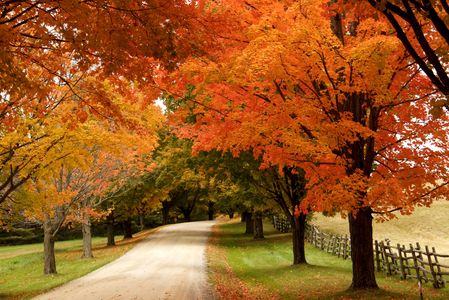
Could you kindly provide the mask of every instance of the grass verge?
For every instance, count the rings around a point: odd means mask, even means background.
[[[152,229],[141,232],[135,235],[133,239],[130,239],[118,241],[116,247],[106,247],[106,238],[93,238],[93,259],[82,259],[82,240],[77,240],[56,242],[56,262],[58,274],[52,275],[43,275],[43,248],[42,244],[35,244],[16,246],[6,246],[0,247],[0,299],[28,299],[74,279],[78,278],[116,259],[121,256],[129,250],[138,242],[156,230]]]
[[[323,252],[311,246],[306,245],[306,255],[309,265],[292,266],[291,242],[289,234],[279,234],[270,224],[265,224],[266,236],[265,240],[253,240],[251,236],[244,235],[244,224],[238,223],[234,224],[223,224],[215,227],[208,250],[210,278],[215,287],[215,291],[218,299],[419,299],[417,283],[411,280],[402,281],[395,277],[387,277],[380,273],[377,274],[378,283],[381,288],[378,292],[352,292],[346,291],[351,282],[351,263]],[[449,288],[436,290],[428,283],[424,288],[424,298],[429,299],[449,299]]]

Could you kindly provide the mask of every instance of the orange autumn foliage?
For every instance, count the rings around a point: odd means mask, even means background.
[[[37,171],[31,180],[26,183],[26,192],[21,201],[25,208],[25,215],[30,219],[41,222],[50,222],[61,225],[66,221],[79,221],[80,215],[88,215],[92,217],[101,217],[103,213],[93,210],[95,206],[118,191],[126,184],[129,178],[142,176],[148,169],[145,162],[146,158],[157,145],[156,131],[163,119],[157,107],[147,107],[144,113],[138,114],[140,107],[124,106],[123,113],[132,114],[137,125],[130,128],[100,119],[90,118],[83,123],[71,128],[64,125],[64,120],[72,108],[68,103],[63,103],[50,119],[46,119],[47,123],[46,131],[51,137],[60,131],[61,138],[49,155],[55,155],[54,162]]]
[[[63,102],[70,102],[73,107],[65,120],[73,127],[88,120],[89,115],[114,121],[129,127],[137,126],[134,114],[127,114],[123,106],[138,103],[143,110],[161,94],[156,84],[164,69],[172,69],[192,51],[192,46],[206,44],[207,39],[195,38],[202,30],[197,18],[203,7],[202,1],[191,2],[154,0],[150,1],[80,1],[57,0],[53,1],[2,1],[0,18],[0,128],[3,150],[0,154],[3,163],[0,167],[0,204],[4,201],[33,175],[35,169],[43,168],[45,164],[33,163],[43,158],[33,156],[32,162],[28,162],[29,157],[10,164],[11,159],[20,160],[23,156],[16,157],[17,152],[33,152],[35,145],[51,139],[37,135],[3,139],[4,135],[13,135],[16,130],[22,134],[28,123],[45,123],[45,118]],[[122,97],[126,102],[118,103],[110,96],[111,92]],[[24,173],[23,167],[33,171]]]
[[[417,1],[411,0],[396,1],[380,0],[356,1],[345,1],[345,5],[350,5],[365,6],[369,4],[377,9],[380,15],[384,17],[391,26],[397,36],[415,62],[419,65],[422,71],[429,79],[432,83],[446,98],[434,103],[432,113],[436,115],[440,115],[444,112],[443,108],[448,109],[449,107],[447,100],[449,93],[449,77],[446,66],[448,61],[449,45],[449,5],[447,1],[431,0],[421,0]]]
[[[181,136],[194,139],[196,150],[225,150],[237,154],[242,151],[250,150],[264,161],[262,166],[297,167],[306,169],[308,194],[301,204],[301,211],[321,211],[350,213],[367,206],[387,218],[394,216],[388,212],[400,208],[402,213],[410,213],[415,205],[428,205],[437,197],[447,195],[448,138],[445,129],[449,124],[445,115],[438,119],[430,117],[431,104],[440,99],[428,80],[413,63],[395,36],[390,34],[388,24],[381,20],[370,18],[373,12],[363,11],[357,24],[353,24],[349,12],[341,32],[349,32],[340,36],[329,26],[335,13],[335,6],[328,7],[328,1],[313,0],[301,1],[268,1],[257,0],[243,2],[223,0],[215,9],[215,20],[227,17],[220,27],[210,27],[216,44],[202,56],[189,59],[172,78],[176,86],[166,87],[176,95],[182,95],[189,91],[171,120]]]

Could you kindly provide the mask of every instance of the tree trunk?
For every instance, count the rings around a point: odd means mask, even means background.
[[[130,239],[134,236],[132,234],[131,219],[128,218],[127,220],[123,222],[124,238],[125,239]]]
[[[89,220],[86,221],[88,222],[83,222],[82,226],[83,244],[83,251],[82,258],[93,258],[92,247],[91,225]]]
[[[162,225],[166,225],[169,224],[169,219],[170,205],[168,201],[161,201],[162,205],[162,214],[163,218],[162,221]]]
[[[139,216],[139,230],[142,231],[143,231],[145,226],[144,221],[144,216],[145,215],[141,214]]]
[[[208,219],[210,220],[214,220],[214,202],[210,201],[208,203]]]
[[[254,239],[262,239],[264,238],[263,227],[263,218],[261,213],[257,213],[255,214],[254,223]]]
[[[184,211],[183,213],[184,217],[184,221],[186,222],[190,222],[191,220],[191,211]]]
[[[351,253],[353,273],[353,277],[351,287],[351,289],[357,290],[364,289],[377,289],[378,287],[375,277],[373,245],[372,212],[371,208],[364,207],[358,210],[355,216],[349,213],[349,221],[351,245]]]
[[[232,219],[234,218],[234,211],[232,211],[228,213],[229,218]]]
[[[107,225],[107,246],[115,246],[115,239],[114,228],[114,224],[113,222],[109,222]]]
[[[55,254],[54,247],[55,243],[54,239],[53,232],[50,225],[45,225],[44,223],[44,274],[57,274],[56,267]]]
[[[246,224],[246,229],[245,234],[254,234],[254,224],[251,212],[246,212],[245,220]]]
[[[293,254],[293,264],[303,264],[307,263],[306,261],[304,244],[305,240],[306,215],[301,212],[297,218],[294,214],[291,218],[292,232]]]
[[[248,215],[248,211],[244,211],[243,213],[242,211],[241,217],[241,221],[242,223],[247,221],[246,220],[246,219]]]

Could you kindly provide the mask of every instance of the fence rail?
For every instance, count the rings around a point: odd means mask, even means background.
[[[285,233],[290,231],[291,229],[291,225],[289,221],[285,216],[281,216],[273,215],[272,219],[272,223],[275,228],[276,229],[281,232]]]
[[[350,239],[346,234],[345,236],[334,234],[330,234],[322,231],[316,226],[312,225],[308,225],[306,228],[305,237],[308,242],[318,248],[326,252],[339,257],[346,259],[351,256],[351,252]]]
[[[403,279],[408,279],[412,278],[416,279],[420,282],[431,282],[435,288],[440,288],[445,287],[449,277],[449,265],[439,262],[443,259],[449,258],[448,254],[440,254],[436,252],[435,247],[422,246],[418,243],[407,246],[398,244],[393,246],[388,238],[382,241],[375,240],[373,245],[374,253],[374,259],[377,271],[386,273],[388,275],[398,275]],[[326,252],[344,259],[350,258],[351,254],[350,238],[346,235],[331,234],[321,231],[316,225],[306,225],[305,238],[309,243]],[[282,232],[288,232],[291,227],[289,220],[283,216],[273,216],[272,221],[275,228]]]
[[[382,271],[389,275],[399,274],[402,279],[414,278],[421,282],[431,282],[435,288],[440,288],[445,286],[449,275],[449,266],[441,263],[440,259],[445,258],[449,258],[449,255],[436,253],[435,247],[424,246],[423,248],[419,243],[411,244],[407,247],[404,245],[396,244],[395,246],[391,245],[388,239],[386,241],[374,242],[375,257],[376,267],[378,271]]]

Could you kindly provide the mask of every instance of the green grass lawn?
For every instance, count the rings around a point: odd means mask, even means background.
[[[93,238],[93,259],[82,259],[82,240],[77,240],[56,242],[56,262],[58,274],[54,275],[43,275],[43,244],[35,244],[15,246],[4,246],[0,247],[0,299],[27,299],[74,279],[82,276],[112,261],[121,256],[127,251],[134,246],[136,242],[147,236],[153,230],[148,230],[143,232],[136,234],[134,238],[129,240],[118,241],[117,246],[113,247],[106,247],[106,238]]]
[[[306,249],[306,255],[309,265],[297,266],[291,266],[292,257],[290,235],[277,233],[270,225],[266,224],[266,240],[253,240],[251,236],[244,235],[244,224],[236,223],[220,225],[215,228],[208,251],[211,281],[215,284],[217,294],[220,299],[379,299],[419,299],[418,288],[416,282],[411,280],[402,281],[397,277],[387,277],[380,273],[377,274],[378,283],[382,289],[375,293],[358,292],[354,293],[346,291],[351,282],[351,261],[337,258],[308,245]],[[449,299],[449,288],[434,290],[430,283],[424,286],[424,295],[426,299]]]

